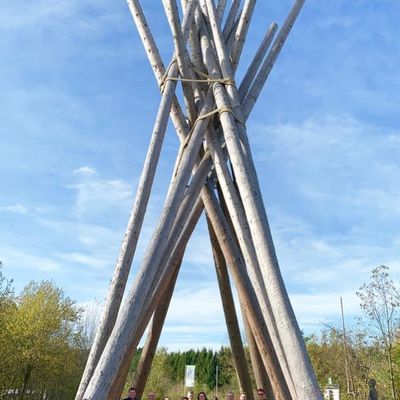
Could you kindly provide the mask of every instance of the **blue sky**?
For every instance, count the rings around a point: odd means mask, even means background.
[[[72,298],[83,304],[104,300],[123,236],[159,102],[159,92],[125,1],[83,0],[23,2],[16,0],[0,4],[0,116],[2,121],[0,155],[0,254],[6,277],[13,278],[17,293],[31,280],[51,279]],[[398,107],[400,103],[400,55],[399,32],[400,4],[395,0],[307,1],[248,122],[248,133],[282,271],[300,326],[307,333],[320,331],[326,323],[337,325],[340,314],[339,297],[343,297],[348,324],[359,312],[356,290],[369,278],[372,267],[385,263],[396,280],[400,272],[400,125]],[[170,349],[206,346],[218,347],[228,341],[223,319],[206,229],[202,220],[190,243],[161,341]],[[178,147],[174,132],[169,128],[141,239],[132,270],[136,271],[147,242],[157,222]],[[239,82],[268,25],[275,20],[280,26],[291,5],[289,0],[258,1],[237,77]],[[144,0],[144,8],[166,64],[172,55],[171,37],[160,1]]]

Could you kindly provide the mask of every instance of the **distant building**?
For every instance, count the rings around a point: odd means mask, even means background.
[[[340,400],[340,396],[339,385],[337,384],[333,384],[332,382],[332,378],[328,378],[328,383],[325,388],[324,394],[324,398],[327,400]]]

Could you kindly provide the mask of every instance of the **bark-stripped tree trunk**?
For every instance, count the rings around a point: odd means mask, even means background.
[[[223,308],[234,362],[241,392],[247,393],[247,398],[250,400],[254,400],[253,392],[246,358],[242,340],[232,292],[230,284],[228,272],[225,260],[214,231],[211,222],[208,218],[207,220],[210,238],[216,270]]]

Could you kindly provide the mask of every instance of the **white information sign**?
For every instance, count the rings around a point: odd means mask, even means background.
[[[185,372],[185,387],[194,387],[195,379],[195,365],[186,365]]]

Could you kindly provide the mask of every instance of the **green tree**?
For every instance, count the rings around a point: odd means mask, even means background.
[[[239,388],[236,373],[233,360],[231,348],[226,346],[221,346],[220,350],[217,353],[217,362],[219,374],[218,373],[219,386],[223,387],[227,387],[227,391],[231,390],[236,392]]]
[[[320,387],[323,389],[331,377],[334,383],[339,384],[342,389],[341,393],[341,397],[345,400],[357,398],[365,398],[367,388],[366,384],[368,375],[372,362],[377,365],[375,354],[372,349],[366,342],[364,333],[360,331],[351,331],[347,332],[346,339],[347,345],[345,351],[343,332],[339,329],[330,327],[329,329],[323,331],[318,335],[311,335],[305,338],[308,353],[318,380]],[[346,372],[345,363],[345,357],[347,357],[348,365],[348,369]],[[348,394],[346,388],[350,389]]]
[[[151,371],[145,387],[144,394],[146,394],[151,391],[155,392],[158,398],[166,392],[174,383],[171,377],[169,367],[168,369],[169,364],[167,361],[168,357],[167,348],[162,347],[158,349],[153,360]]]
[[[12,378],[8,382],[8,389],[13,388],[18,389],[19,398],[25,398],[26,393],[36,393],[36,396],[45,396],[50,399],[69,399],[73,398],[83,367],[81,354],[82,350],[82,335],[76,328],[80,311],[71,299],[64,296],[63,291],[50,282],[46,281],[39,284],[32,281],[16,299],[12,312],[4,325],[4,329],[13,340],[7,343],[8,351],[11,355],[8,359],[8,367]]]
[[[14,293],[11,280],[7,280],[2,271],[3,265],[0,261],[0,338],[0,392],[9,389],[9,385],[13,378],[13,371],[12,367],[15,362],[15,353],[12,345],[14,340],[10,332],[5,328],[7,324],[12,318],[16,307]]]
[[[362,285],[357,293],[361,301],[360,305],[365,317],[369,323],[365,324],[370,334],[371,338],[380,344],[383,348],[384,355],[387,363],[387,372],[390,382],[391,399],[398,400],[398,391],[396,387],[396,375],[400,372],[398,366],[394,361],[394,347],[396,336],[399,332],[400,322],[400,292],[398,286],[396,286],[390,277],[389,270],[387,266],[382,265],[372,270],[371,281]]]

